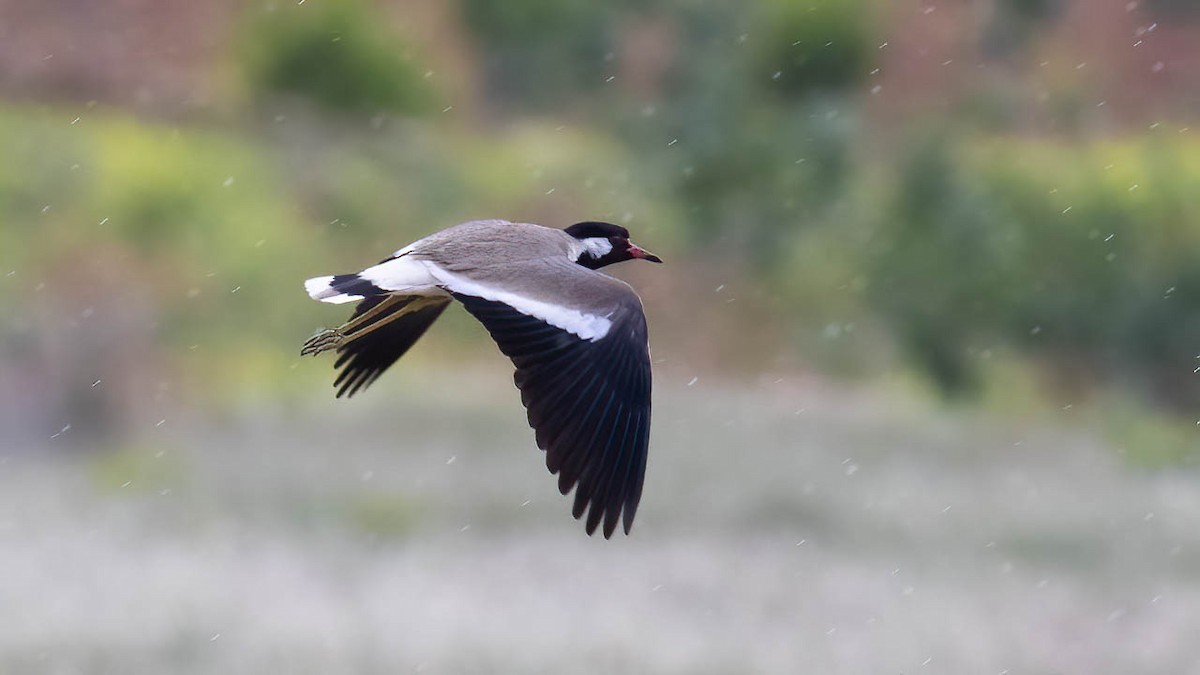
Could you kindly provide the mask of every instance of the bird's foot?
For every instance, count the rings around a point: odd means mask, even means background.
[[[326,328],[318,331],[306,341],[301,351],[301,356],[310,355],[316,355],[323,352],[336,349],[342,345],[346,339],[346,336],[338,330]]]

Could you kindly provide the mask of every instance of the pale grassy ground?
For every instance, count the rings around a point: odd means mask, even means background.
[[[217,425],[168,420],[141,446],[104,458],[54,455],[45,447],[8,449],[0,469],[0,673],[1200,673],[1200,481],[1194,472],[1135,470],[1081,432],[1011,428],[1000,422],[888,409],[877,398],[774,383],[732,390],[668,379],[660,387],[647,492],[633,537],[586,538],[543,468],[504,376],[486,375],[417,402],[413,378],[397,378],[350,404],[321,398],[299,410],[266,410]]]

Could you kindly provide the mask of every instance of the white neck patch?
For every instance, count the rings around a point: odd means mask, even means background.
[[[586,253],[595,260],[603,257],[612,251],[613,247],[610,239],[599,237],[591,237],[579,240],[582,247],[580,254]]]

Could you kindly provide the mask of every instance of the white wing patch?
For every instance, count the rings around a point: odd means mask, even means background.
[[[531,316],[586,340],[595,341],[605,337],[612,326],[612,321],[607,317],[590,314],[568,307],[530,298],[508,291],[487,286],[442,269],[431,263],[427,263],[430,274],[438,278],[445,287],[454,292],[503,303],[524,314]]]
[[[400,256],[363,270],[359,275],[379,288],[388,291],[418,294],[444,294],[438,286],[439,280],[430,273],[430,267],[426,262],[409,255]]]

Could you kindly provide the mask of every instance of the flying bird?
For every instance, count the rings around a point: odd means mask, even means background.
[[[648,449],[651,408],[651,375],[647,325],[640,298],[628,284],[598,271],[607,265],[635,258],[660,263],[661,259],[632,243],[626,228],[603,222],[580,222],[563,229],[499,220],[479,220],[447,228],[400,249],[385,260],[358,273],[316,277],[304,282],[310,297],[327,303],[358,303],[348,323],[318,332],[303,345],[302,356],[336,350],[337,397],[350,396],[370,385],[424,334],[454,299],[479,321],[516,368],[514,379],[538,444],[563,496],[575,489],[573,516],[578,520],[586,513],[586,531],[591,536],[602,522],[604,538],[610,538],[620,520],[628,535],[642,494]]]

